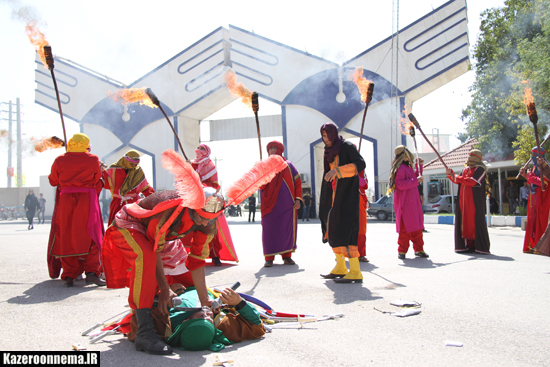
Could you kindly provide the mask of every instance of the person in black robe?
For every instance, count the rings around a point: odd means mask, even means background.
[[[34,229],[33,223],[33,219],[35,215],[36,211],[36,210],[39,206],[38,200],[36,196],[35,197],[34,192],[31,188],[27,196],[26,195],[25,204],[26,216],[28,220],[29,225],[28,226],[28,230]]]
[[[485,216],[486,212],[486,167],[482,160],[483,155],[481,151],[475,149],[470,152],[467,162],[467,166],[460,175],[455,175],[454,171],[450,169],[446,170],[447,175],[452,182],[458,184],[458,189],[457,200],[455,206],[455,252],[460,253],[471,253],[490,254],[490,243]]]
[[[337,126],[332,123],[326,123],[321,128],[321,134],[325,143],[324,158],[324,169],[320,200],[319,215],[324,243],[328,242],[336,256],[336,265],[329,274],[321,275],[324,279],[333,279],[338,283],[362,283],[363,278],[359,263],[358,241],[359,223],[359,180],[358,173],[364,170],[366,166],[363,159],[353,144],[345,140],[339,135]],[[349,273],[345,263],[345,257],[349,258],[350,268]]]

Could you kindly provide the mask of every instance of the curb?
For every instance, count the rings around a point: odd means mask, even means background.
[[[491,226],[506,226],[521,227],[522,218],[527,218],[524,216],[491,216]],[[424,219],[424,223],[429,224],[443,224],[454,225],[455,216],[435,216],[431,215],[427,216],[425,214]],[[486,219],[487,222],[487,216]]]

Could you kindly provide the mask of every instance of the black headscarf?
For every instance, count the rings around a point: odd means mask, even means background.
[[[326,131],[327,136],[332,143],[332,147],[328,148],[325,144],[324,152],[324,156],[328,163],[332,163],[337,155],[339,155],[342,145],[344,141],[343,137],[338,134],[338,130],[337,125],[331,122],[323,124],[320,130],[322,136],[323,131]]]

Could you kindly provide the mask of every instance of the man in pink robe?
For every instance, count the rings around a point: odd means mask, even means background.
[[[414,160],[413,154],[404,146],[400,145],[395,148],[395,158],[392,164],[389,192],[394,191],[394,205],[396,217],[396,229],[399,234],[398,241],[398,259],[404,259],[412,241],[415,256],[425,258],[429,257],[423,248],[424,243],[423,238],[423,212],[418,190],[418,185],[423,179],[421,175],[422,165],[420,161],[420,169],[413,170],[411,165]]]

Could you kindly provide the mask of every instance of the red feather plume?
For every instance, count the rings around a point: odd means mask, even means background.
[[[265,159],[256,163],[252,168],[226,190],[226,195],[228,198],[228,205],[237,205],[254,193],[258,188],[270,182],[277,174],[287,167],[287,164],[285,159],[278,155],[272,155]]]
[[[165,169],[174,174],[176,183],[175,186],[179,196],[183,199],[182,206],[193,209],[199,209],[204,207],[205,202],[205,198],[202,184],[199,176],[192,166],[188,163],[177,153],[173,149],[168,149],[162,153],[161,159],[162,165]]]

